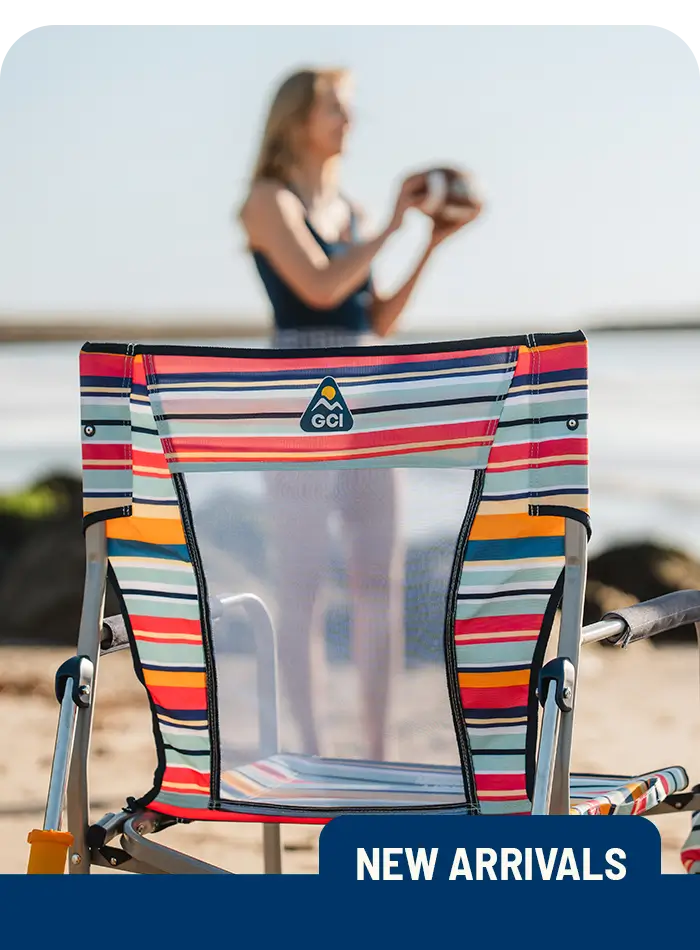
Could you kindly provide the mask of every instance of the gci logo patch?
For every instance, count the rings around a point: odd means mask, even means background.
[[[320,384],[303,415],[300,421],[301,428],[306,432],[317,433],[348,431],[353,427],[354,421],[335,380],[327,376]]]

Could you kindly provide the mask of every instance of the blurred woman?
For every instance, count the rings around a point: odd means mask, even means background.
[[[350,82],[346,71],[339,69],[306,69],[291,75],[279,88],[271,103],[249,191],[239,215],[255,265],[269,298],[274,319],[273,346],[287,348],[359,345],[374,336],[386,337],[393,330],[433,250],[465,224],[433,223],[430,239],[407,281],[391,296],[380,295],[374,287],[371,270],[375,256],[402,226],[407,210],[418,207],[425,197],[425,175],[410,175],[401,183],[388,220],[375,235],[368,235],[360,209],[339,188],[340,163],[351,127]],[[351,596],[353,657],[358,670],[367,755],[377,761],[385,756],[388,697],[392,660],[402,645],[403,561],[397,522],[397,492],[392,469],[351,469],[271,473],[269,498],[280,562],[279,647],[280,672],[302,740],[304,753],[318,754],[319,743],[314,705],[311,629],[329,549],[329,517],[339,513],[348,549],[348,580]]]

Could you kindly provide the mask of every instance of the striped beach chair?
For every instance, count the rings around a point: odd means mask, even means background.
[[[587,343],[581,331],[440,343],[345,347],[315,351],[152,345],[85,344],[80,354],[86,579],[77,653],[58,672],[59,723],[44,827],[30,832],[30,873],[59,873],[86,873],[95,865],[147,873],[222,873],[220,869],[157,843],[154,833],[182,821],[255,821],[263,826],[265,871],[281,872],[280,826],[285,823],[325,823],[339,814],[404,812],[471,815],[634,814],[700,810],[700,795],[676,765],[638,776],[570,774],[577,667],[582,643],[604,640],[621,645],[700,618],[700,594],[687,591],[609,615],[582,630],[588,532]],[[150,703],[158,763],[151,789],[137,789],[121,811],[93,820],[88,804],[87,763],[98,656],[128,647]],[[361,697],[369,667],[354,658],[351,633],[354,604],[344,545],[350,532],[368,528],[389,497],[401,501],[395,526],[399,575],[372,564],[376,541],[366,548],[365,580],[379,604],[400,577],[403,644],[387,678],[381,755],[368,755]],[[325,655],[326,691],[315,705],[320,747],[310,749],[290,696],[297,626],[278,591],[313,546],[319,505],[331,525],[323,560],[331,586],[321,639]],[[106,580],[118,595],[122,615],[103,619]],[[683,854],[687,870],[700,870],[696,829]],[[355,509],[344,508],[345,493],[355,491]],[[376,637],[385,636],[387,624],[378,616]]]

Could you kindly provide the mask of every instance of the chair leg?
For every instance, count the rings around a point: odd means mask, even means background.
[[[574,679],[576,680],[579,664],[583,610],[587,568],[587,536],[583,524],[571,519],[566,519],[565,540],[565,574],[558,648],[558,656],[567,659],[573,666]],[[575,694],[572,694],[568,710],[560,718],[554,774],[552,780],[552,788],[550,813],[568,815],[570,811],[570,766],[573,736],[573,724],[575,708]]]
[[[568,658],[557,657],[546,664],[540,672],[538,688],[538,698],[544,709],[535,777],[532,814],[537,815],[562,814],[564,807],[568,808],[569,794],[562,800],[557,800],[556,778],[559,761],[561,731],[565,722],[571,717],[575,687],[575,668]],[[568,777],[568,759],[566,765],[566,773]]]
[[[107,546],[104,522],[97,522],[87,528],[85,533],[86,553],[86,569],[83,601],[77,647],[78,655],[86,657],[92,662],[94,671],[92,688],[89,705],[79,710],[77,719],[75,743],[71,764],[66,801],[66,811],[68,827],[74,838],[69,869],[71,873],[85,874],[90,872],[90,852],[86,840],[87,830],[90,824],[89,805],[88,765],[92,726],[92,721],[100,653],[100,640],[103,620],[107,566]]]
[[[264,872],[267,874],[282,874],[282,866],[281,831],[279,823],[265,822],[263,825],[263,838]]]
[[[43,828],[31,830],[27,839],[30,846],[28,874],[63,874],[65,870],[67,852],[73,842],[72,834],[61,830],[68,775],[75,738],[77,707],[73,700],[73,679],[69,678],[64,681],[64,691],[62,696],[44,819]]]

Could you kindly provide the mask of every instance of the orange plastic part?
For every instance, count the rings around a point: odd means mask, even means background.
[[[70,832],[50,830],[34,830],[30,832],[27,839],[30,846],[30,853],[27,874],[65,874],[67,852],[73,842],[73,836]]]

